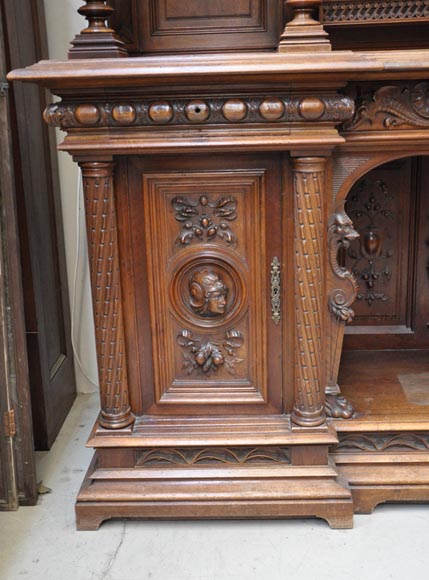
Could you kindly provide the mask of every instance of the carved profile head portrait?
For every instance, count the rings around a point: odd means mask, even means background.
[[[197,314],[204,316],[218,316],[224,314],[226,309],[228,289],[216,273],[208,269],[201,269],[193,273],[189,283],[190,299],[191,306]]]

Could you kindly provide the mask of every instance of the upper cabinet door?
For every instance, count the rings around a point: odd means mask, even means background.
[[[135,279],[136,294],[131,301],[130,291],[126,290],[127,301],[129,346],[133,344],[130,334],[133,323],[141,356],[135,358],[140,374],[139,381],[142,386],[141,412],[183,412],[221,412],[282,412],[281,263],[281,162],[278,156],[237,156],[230,158],[141,159],[131,163],[129,175],[129,228],[123,221],[122,234],[124,244],[132,244],[134,251],[132,269]],[[128,357],[133,367],[132,351]]]
[[[185,3],[174,0],[111,0],[110,4],[115,8],[112,24],[127,44],[127,48],[131,53],[186,52],[253,50],[273,49],[277,46],[283,26],[282,9],[283,2],[276,0],[189,0]]]

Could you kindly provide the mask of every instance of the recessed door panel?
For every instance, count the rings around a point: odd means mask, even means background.
[[[281,409],[282,373],[280,307],[277,312],[274,298],[280,290],[271,286],[281,283],[280,177],[281,165],[278,158],[261,160],[241,156],[231,160],[201,158],[178,160],[167,159],[155,161],[141,160],[133,164],[131,184],[131,220],[135,222],[133,247],[142,247],[142,257],[133,263],[139,280],[145,281],[145,289],[136,289],[137,310],[146,312],[146,325],[150,326],[151,403],[158,407],[208,406],[214,405],[219,409],[237,405],[255,406],[271,411]],[[148,336],[141,327],[137,329],[141,336]],[[148,375],[143,380],[148,391]],[[277,349],[269,348],[276,339]],[[150,364],[148,356],[141,367]]]

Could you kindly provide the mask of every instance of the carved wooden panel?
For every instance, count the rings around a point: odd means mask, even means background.
[[[322,16],[322,21],[324,24],[347,25],[366,24],[370,23],[377,24],[383,24],[387,21],[396,22],[422,21],[429,20],[429,2],[426,0],[381,0],[383,1],[372,0],[371,2],[359,0],[323,0],[323,5],[321,10]]]
[[[274,213],[279,203],[279,178],[280,164],[275,161],[238,158],[237,164],[197,159],[194,166],[188,157],[186,170],[183,163],[171,161],[169,170],[156,171],[148,160],[133,167],[132,207],[145,233],[144,238],[134,239],[134,245],[144,243],[146,269],[151,274],[147,278],[147,298],[136,296],[136,301],[148,300],[147,313],[151,320],[151,337],[154,401],[157,405],[217,403],[263,404],[268,402],[268,375],[282,376],[280,356],[270,357],[269,351],[274,334],[281,341],[281,327],[272,320],[271,287],[271,263],[274,246],[281,257],[281,237],[279,216]],[[276,383],[277,401],[281,396],[281,379]],[[140,271],[144,263],[138,263],[135,268]]]
[[[357,182],[349,194],[346,203],[346,212],[350,217],[360,237],[351,241],[345,253],[345,266],[354,273],[359,285],[357,297],[353,307],[356,315],[353,325],[382,324],[407,325],[407,308],[406,301],[409,282],[408,272],[410,267],[411,252],[408,228],[413,229],[412,199],[410,194],[411,164],[410,159],[386,165],[371,172]]]
[[[429,434],[426,432],[407,432],[403,433],[397,432],[386,432],[382,433],[346,434],[340,434],[339,442],[334,451],[345,453],[352,453],[358,451],[368,452],[373,453],[391,451],[425,451],[429,450]]]
[[[290,450],[286,447],[279,447],[228,447],[190,448],[158,448],[146,449],[136,452],[136,467],[189,466],[210,465],[212,466],[217,464],[231,466],[250,464],[290,464]]]
[[[193,0],[186,2],[177,2],[173,0],[139,0],[137,4],[140,32],[140,47],[142,52],[160,52],[225,50],[274,48],[277,44],[282,26],[282,3],[275,0],[237,0],[233,2],[226,0],[209,1]]]
[[[427,47],[427,38],[429,27],[429,1],[423,0],[322,0],[322,6],[320,10],[320,20],[329,33],[334,49],[357,50],[377,50],[423,48]]]
[[[428,273],[429,253],[428,244],[429,226],[427,193],[429,186],[428,174],[429,168],[428,158],[408,158],[384,165],[371,171],[357,182],[347,197],[346,210],[361,237],[350,242],[343,255],[344,265],[354,273],[359,286],[357,298],[353,305],[356,316],[346,327],[345,348],[425,348],[429,343],[429,277]]]
[[[126,44],[127,49],[132,56],[145,52],[179,52],[245,49],[253,50],[264,49],[276,49],[284,23],[292,18],[292,10],[284,0],[241,0],[234,2],[227,0],[194,0],[185,3],[172,0],[109,0],[109,4],[115,9],[110,23]],[[319,18],[328,31],[334,48],[343,49],[379,49],[419,47],[426,48],[429,23],[429,4],[427,0],[390,0],[386,1],[334,0],[322,0]],[[367,33],[367,27],[373,29]]]

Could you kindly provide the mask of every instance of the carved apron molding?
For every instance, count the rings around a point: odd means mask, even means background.
[[[339,124],[351,118],[354,111],[354,101],[347,96],[333,94],[322,96],[269,96],[230,98],[180,99],[150,100],[146,99],[115,102],[97,102],[74,103],[60,102],[49,105],[44,113],[45,121],[52,126],[59,127],[63,129],[80,128],[143,126],[224,124],[231,125],[263,123],[318,122],[328,122]]]

